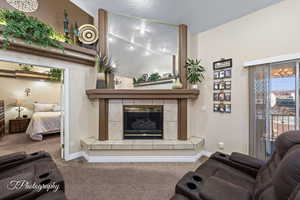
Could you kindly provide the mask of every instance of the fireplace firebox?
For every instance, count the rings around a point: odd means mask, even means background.
[[[124,139],[163,139],[163,106],[157,105],[127,105],[123,107],[124,121]]]

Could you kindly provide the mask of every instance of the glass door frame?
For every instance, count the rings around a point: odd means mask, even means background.
[[[300,123],[300,98],[299,100],[300,92],[300,59],[291,60],[279,62],[267,63],[260,67],[267,67],[265,75],[266,75],[265,80],[267,81],[266,86],[266,95],[265,122],[265,133],[262,133],[259,138],[258,134],[256,131],[256,116],[257,118],[256,112],[255,103],[253,102],[255,94],[251,91],[249,91],[249,101],[250,99],[249,106],[250,121],[249,123],[250,127],[249,132],[249,154],[256,157],[260,158],[264,157],[267,158],[267,140],[271,141],[274,138],[271,138],[273,130],[272,131],[271,109],[271,74],[272,66],[283,64],[291,63],[295,64],[295,110],[296,108],[295,117],[295,129],[299,131]],[[249,72],[249,90],[254,88],[251,84],[254,84],[255,78],[253,74]]]

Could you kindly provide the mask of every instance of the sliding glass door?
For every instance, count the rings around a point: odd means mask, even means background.
[[[289,62],[272,64],[261,66],[250,67],[249,72],[250,96],[250,154],[261,159],[268,159],[269,157],[275,149],[274,142],[279,135],[287,131],[297,129],[299,126],[299,104],[298,100],[299,92],[299,63],[295,61]]]

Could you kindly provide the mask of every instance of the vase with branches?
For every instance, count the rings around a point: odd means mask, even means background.
[[[107,88],[107,83],[108,77],[109,75],[114,73],[116,69],[114,66],[113,62],[111,57],[105,55],[100,52],[98,52],[95,59],[95,65],[97,72],[97,81],[96,88],[98,89],[103,88]]]
[[[187,79],[192,86],[193,89],[198,89],[198,83],[200,83],[204,80],[204,76],[205,68],[201,65],[201,61],[196,59],[196,60],[188,58],[186,65],[187,73]]]

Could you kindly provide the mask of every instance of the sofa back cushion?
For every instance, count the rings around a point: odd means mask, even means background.
[[[300,144],[300,131],[290,131],[280,135],[276,140],[275,145],[275,151],[272,155],[270,159],[268,161],[259,171],[256,178],[255,191],[254,189],[256,199],[261,199],[260,197],[272,191],[275,191],[275,189],[270,190],[270,187],[273,187],[273,179],[275,175],[277,172],[278,168],[289,150]]]
[[[276,150],[281,158],[283,158],[288,151],[294,146],[300,144],[300,131],[290,131],[285,133],[278,136],[278,137],[275,142]]]
[[[287,200],[300,182],[300,145],[295,145],[297,146],[292,147],[284,157],[277,169],[272,181],[274,186],[275,192],[278,199],[283,200]]]

